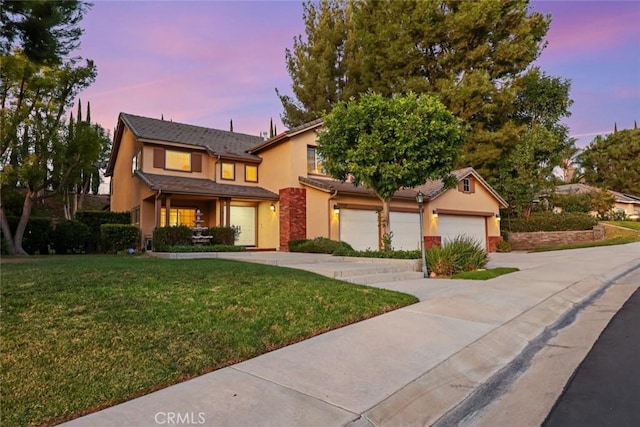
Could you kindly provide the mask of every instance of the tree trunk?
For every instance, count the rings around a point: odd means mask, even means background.
[[[14,237],[14,242],[15,253],[19,255],[28,255],[26,251],[22,248],[22,242],[26,227],[30,217],[33,202],[32,197],[33,192],[29,189],[27,189],[22,212]]]
[[[16,251],[13,243],[13,239],[9,224],[3,208],[1,200],[0,201],[0,225],[2,230],[3,238],[6,240],[7,250],[10,255],[15,255]]]
[[[390,200],[386,200],[379,196],[378,196],[382,202],[381,223],[381,230],[382,240],[379,244],[379,249],[385,249],[383,250],[391,249],[388,247],[384,247],[383,243],[387,238],[391,236],[390,221]]]

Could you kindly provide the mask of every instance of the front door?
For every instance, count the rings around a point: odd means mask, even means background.
[[[239,246],[256,246],[256,207],[236,206],[230,206],[230,222],[233,227],[237,227],[240,231],[238,239],[235,244]]]

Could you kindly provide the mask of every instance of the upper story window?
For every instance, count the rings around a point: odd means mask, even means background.
[[[134,154],[134,155],[132,159],[132,174],[137,170],[141,170],[141,149]]]
[[[322,157],[317,151],[316,147],[309,146],[307,149],[307,172],[315,174],[324,174],[324,170],[322,166]]]
[[[185,151],[170,150],[161,148],[153,148],[153,167],[161,169],[181,171],[192,172],[202,172],[202,154]],[[138,160],[138,167],[141,168],[141,157]]]
[[[165,168],[168,169],[176,170],[191,171],[191,153],[187,152],[167,150],[165,152],[166,157],[165,160]]]
[[[463,192],[468,193],[471,191],[471,186],[470,181],[468,178],[464,178],[462,181]]]
[[[255,165],[245,165],[245,181],[248,182],[258,182],[258,167]]]
[[[221,178],[227,180],[235,180],[235,164],[233,163],[228,163],[225,162],[221,163]]]

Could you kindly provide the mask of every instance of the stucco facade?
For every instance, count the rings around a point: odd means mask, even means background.
[[[140,226],[142,236],[141,247],[151,237],[155,228],[181,223],[188,226],[193,210],[200,209],[206,226],[242,225],[244,244],[251,248],[287,250],[288,239],[324,237],[337,240],[346,235],[347,213],[365,211],[374,213],[381,208],[381,202],[368,190],[331,179],[323,174],[314,153],[318,131],[322,124],[319,120],[285,132],[266,141],[253,136],[168,122],[121,113],[114,141],[114,148],[107,171],[112,176],[111,207],[112,211],[132,211],[132,222]],[[417,188],[400,190],[391,202],[391,212],[406,214],[403,234],[417,232],[420,222],[412,220],[419,211],[415,196],[419,190],[425,194],[423,239],[427,246],[439,243],[440,230],[437,212],[447,215],[449,223],[459,217],[479,217],[484,219],[484,239],[489,249],[500,235],[498,211],[507,205],[473,169],[468,168],[454,172],[460,183],[459,188],[443,189],[440,182],[428,182]],[[368,230],[374,242],[379,242],[380,232],[375,216]]]

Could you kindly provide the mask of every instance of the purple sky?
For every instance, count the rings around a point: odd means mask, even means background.
[[[269,121],[272,117],[279,133],[285,129],[279,118],[283,110],[274,88],[290,94],[290,79],[285,67],[284,50],[292,47],[292,37],[304,33],[301,2],[297,1],[97,1],[82,21],[85,31],[79,55],[96,61],[98,73],[97,81],[80,95],[83,104],[90,100],[92,119],[112,131],[121,112],[182,122],[227,130],[232,118],[235,131],[256,135],[269,129]],[[630,128],[640,119],[640,1],[534,1],[531,6],[537,11],[551,14],[553,19],[547,38],[549,43],[537,62],[549,75],[572,79],[573,115],[565,121],[582,147],[590,142],[595,135],[610,132],[617,121],[618,129]]]

